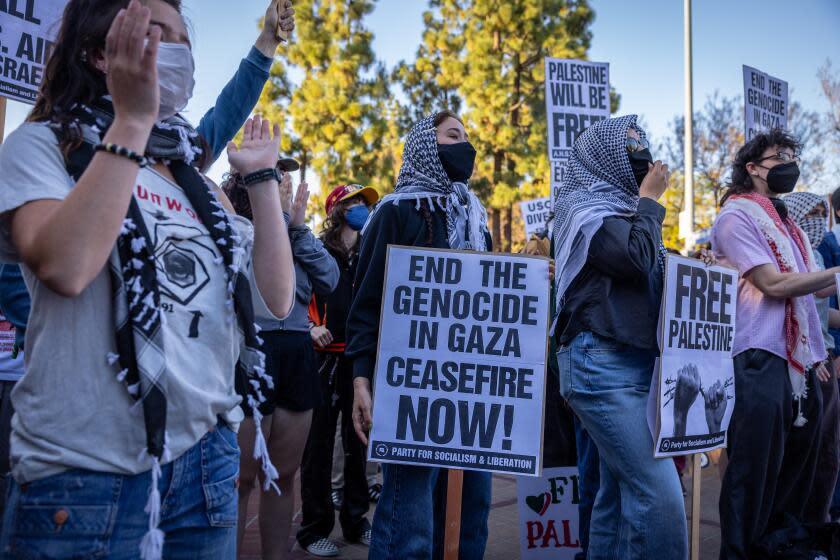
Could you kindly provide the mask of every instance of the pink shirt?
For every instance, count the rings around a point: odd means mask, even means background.
[[[784,332],[785,299],[768,297],[746,278],[749,272],[755,267],[767,264],[777,265],[776,260],[764,236],[758,227],[746,214],[739,210],[730,210],[718,217],[712,229],[712,247],[716,257],[721,264],[736,268],[740,272],[735,336],[732,352],[733,357],[748,349],[761,349],[787,359]],[[810,348],[815,362],[825,359],[827,355],[823,340],[820,321],[813,295],[803,296],[807,310]],[[799,272],[809,272],[795,244],[793,250]]]

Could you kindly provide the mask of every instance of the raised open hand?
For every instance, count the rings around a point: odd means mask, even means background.
[[[157,119],[159,111],[159,89],[156,64],[158,48],[161,36],[161,28],[155,25],[150,26],[151,10],[136,0],[131,0],[127,8],[120,10],[112,23],[106,38],[104,68],[108,92],[112,98],[116,118],[126,118],[143,125],[152,126]]]
[[[280,142],[280,128],[279,124],[274,124],[272,133],[270,120],[261,118],[259,114],[245,122],[242,142],[238,147],[234,142],[230,142],[227,147],[230,164],[244,176],[256,171],[274,167],[277,160]]]
[[[303,224],[305,220],[306,209],[310,193],[306,182],[302,182],[298,187],[294,200],[290,214],[290,226],[298,226]]]

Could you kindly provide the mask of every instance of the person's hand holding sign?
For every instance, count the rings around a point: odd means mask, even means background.
[[[363,377],[358,377],[354,379],[354,397],[352,418],[354,427],[357,435],[364,445],[368,445],[368,440],[367,435],[372,425],[372,401],[370,385],[370,380]]]
[[[288,42],[295,27],[294,11],[291,0],[272,0],[266,11],[263,21],[263,27],[257,40],[255,46],[261,53],[270,58],[273,58],[278,47],[281,42]]]
[[[700,377],[697,367],[693,364],[687,364],[678,370],[674,400],[674,437],[685,437],[687,416],[689,410],[695,401],[700,392]]]
[[[708,428],[710,434],[714,434],[719,433],[727,405],[728,398],[723,386],[718,379],[704,394],[705,414]]]

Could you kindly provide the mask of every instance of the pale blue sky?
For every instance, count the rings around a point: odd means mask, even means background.
[[[840,0],[694,0],[694,87],[695,107],[701,106],[707,96],[717,91],[728,97],[742,94],[742,63],[789,81],[792,98],[811,110],[827,109],[820,96],[816,70],[828,58],[833,58],[836,70],[840,65]],[[622,96],[621,113],[635,112],[643,116],[655,141],[666,133],[668,121],[683,111],[683,0],[590,0],[596,12],[590,60],[610,62],[612,83]],[[269,0],[186,0],[187,14],[195,30],[196,92],[186,114],[194,123],[214,103],[216,93],[222,88],[256,37],[255,23]],[[428,3],[424,0],[380,0],[367,25],[375,34],[374,50],[390,68],[401,59],[412,59],[422,33],[422,14]],[[29,108],[10,102],[6,125],[7,132],[20,124]],[[224,157],[212,168],[211,176],[218,179],[227,166]]]

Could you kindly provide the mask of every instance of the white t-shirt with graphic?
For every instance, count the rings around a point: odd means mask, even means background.
[[[108,352],[116,352],[111,283],[107,265],[79,297],[69,298],[58,295],[40,282],[24,264],[21,269],[33,300],[27,333],[27,373],[11,395],[17,416],[13,419],[12,446],[13,475],[21,483],[73,468],[133,475],[150,469],[148,461],[137,458],[145,447],[146,434],[140,407],[135,409],[124,385],[116,380],[116,368],[107,364]],[[215,264],[220,253],[180,188],[151,169],[140,170],[134,192],[152,240],[160,281],[161,304],[165,313],[163,335],[167,369],[163,383],[167,401],[167,434],[173,460],[186,451],[217,423],[219,414],[234,424],[243,417],[234,388],[234,372],[241,334],[234,320],[229,320],[225,304],[227,278],[223,264]],[[10,241],[8,212],[34,199],[63,199],[73,187],[52,131],[42,124],[26,124],[11,134],[0,149],[0,260],[11,262],[19,260]],[[232,215],[230,219],[241,239],[242,252],[236,252],[242,269],[249,272],[253,230],[249,221]],[[258,304],[264,305],[252,281]]]

